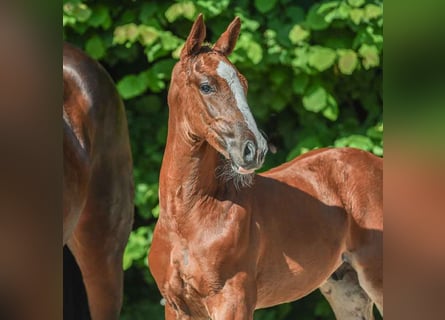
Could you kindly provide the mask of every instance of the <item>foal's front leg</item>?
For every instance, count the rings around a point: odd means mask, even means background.
[[[256,287],[255,283],[245,272],[236,274],[232,279],[227,280],[222,290],[216,294],[206,299],[206,305],[210,316],[212,320],[253,320],[253,314],[255,309],[256,299]]]
[[[165,309],[165,320],[189,320],[191,319],[190,316],[184,315],[186,314],[181,314],[175,311],[173,307],[167,303],[166,302]]]

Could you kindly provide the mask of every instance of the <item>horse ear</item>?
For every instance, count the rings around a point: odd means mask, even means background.
[[[197,53],[200,49],[203,41],[204,41],[206,34],[206,28],[203,19],[203,15],[200,13],[194,23],[188,36],[184,46],[181,52],[180,57],[181,59],[187,56],[193,55]]]
[[[222,34],[213,47],[214,50],[218,51],[226,56],[230,55],[234,49],[240,32],[241,22],[239,17],[236,17],[230,24],[224,33]]]

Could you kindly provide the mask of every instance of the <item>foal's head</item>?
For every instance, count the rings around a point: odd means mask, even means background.
[[[267,149],[267,142],[259,131],[246,101],[247,81],[244,77],[227,58],[234,48],[240,31],[240,18],[235,18],[213,47],[203,45],[206,33],[202,15],[199,15],[192,28],[181,53],[180,60],[174,68],[169,93],[169,101],[170,109],[175,109],[176,126],[181,128],[190,142],[196,144],[205,141],[226,158],[228,164],[224,169],[223,175],[235,178],[239,182],[248,182],[251,175],[254,171],[262,166]]]

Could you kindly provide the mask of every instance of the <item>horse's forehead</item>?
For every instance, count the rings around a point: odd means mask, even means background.
[[[238,78],[238,73],[236,69],[230,64],[224,61],[219,61],[216,71],[219,76],[229,82],[231,82],[236,78]]]
[[[209,52],[194,57],[184,64],[186,68],[185,76],[194,78],[196,75],[198,79],[202,79],[203,76],[209,78],[217,79],[229,85],[226,89],[237,84],[243,90],[247,88],[247,83],[245,78],[227,58],[215,52]]]
[[[223,60],[222,58],[215,54],[205,54],[201,56],[200,56],[195,65],[198,72],[209,72],[216,73],[216,69],[218,68],[218,64]]]
[[[206,54],[201,56],[197,63],[196,68],[197,66],[197,71],[202,72],[208,72],[218,76],[222,77],[221,73],[221,69],[224,69],[224,75],[234,77],[238,74],[234,66],[227,60],[220,56],[216,54]]]

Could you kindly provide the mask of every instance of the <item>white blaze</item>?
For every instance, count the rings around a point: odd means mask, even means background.
[[[247,103],[246,97],[242,86],[240,81],[234,68],[225,62],[224,61],[220,61],[217,68],[217,74],[226,81],[230,88],[235,98],[236,104],[238,108],[242,113],[246,123],[248,127],[256,137],[259,147],[263,147],[266,143],[264,139],[260,133],[256,125],[255,121]]]

